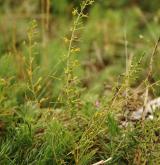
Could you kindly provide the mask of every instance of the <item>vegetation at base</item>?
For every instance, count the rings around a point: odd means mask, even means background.
[[[160,9],[158,0],[151,1],[125,0],[114,1],[110,0],[78,0],[74,1],[68,0],[47,0],[38,0],[18,1],[6,0],[0,3],[0,119],[0,165],[88,165],[103,161],[103,164],[118,165],[118,164],[125,165],[131,164],[139,165],[143,164],[160,165],[160,117],[158,109],[155,113],[153,120],[145,119],[142,115],[142,119],[138,121],[129,121],[129,118],[122,119],[127,111],[132,111],[137,109],[141,106],[145,106],[146,101],[159,97],[160,93],[160,77],[159,73],[160,65],[160,50],[159,46],[160,38]],[[129,124],[125,126],[122,125],[125,119]]]

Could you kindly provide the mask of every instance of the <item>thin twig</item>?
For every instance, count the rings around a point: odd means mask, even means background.
[[[153,59],[156,53],[158,46],[158,45],[160,41],[160,37],[159,37],[156,43],[154,48],[150,59],[149,68],[146,80],[144,81],[147,83],[146,86],[145,95],[143,107],[142,120],[143,122],[145,118],[146,108],[146,107],[148,100],[148,96],[150,84],[149,86],[148,82],[149,84],[149,80],[152,74],[153,66]]]
[[[103,165],[108,162],[113,158],[111,157],[106,160],[102,160],[96,163],[92,164],[93,165]]]

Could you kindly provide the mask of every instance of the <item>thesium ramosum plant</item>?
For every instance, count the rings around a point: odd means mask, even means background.
[[[79,36],[78,36],[81,30],[84,28],[83,23],[84,20],[83,19],[88,17],[89,16],[85,13],[85,9],[89,6],[91,6],[94,2],[94,0],[85,0],[81,2],[80,8],[77,8],[73,9],[72,13],[73,17],[73,24],[70,29],[71,34],[70,35],[69,37],[65,37],[64,40],[65,42],[68,46],[67,54],[65,55],[66,63],[66,67],[64,70],[65,74],[64,79],[64,85],[63,94],[64,100],[63,100],[68,108],[74,107],[75,105],[79,103],[80,96],[79,81],[78,77],[75,75],[75,71],[79,65],[79,62],[76,57],[80,50],[80,49],[78,46],[79,40]]]
[[[160,1],[128,1],[120,0],[116,1],[110,0],[77,0],[73,1],[69,0],[41,0],[37,1],[33,0],[25,1],[27,0],[16,1],[6,0],[0,3],[0,31],[2,35],[0,37],[0,165],[120,165],[160,165],[160,129],[159,125],[160,121],[160,81],[159,68],[160,64],[159,47],[159,24],[160,18],[158,5]]]

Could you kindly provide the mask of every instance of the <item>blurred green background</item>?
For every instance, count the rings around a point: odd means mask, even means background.
[[[76,74],[80,77],[85,91],[84,98],[88,100],[95,100],[103,95],[109,95],[110,89],[116,81],[118,76],[125,71],[125,40],[127,40],[127,50],[129,56],[141,56],[145,51],[145,56],[143,64],[144,69],[142,71],[140,77],[133,86],[140,82],[144,78],[148,64],[147,60],[150,56],[156,41],[160,35],[160,4],[159,0],[147,0],[143,1],[139,0],[97,0],[92,7],[89,7],[85,12],[89,12],[89,18],[84,21],[84,30],[81,31],[80,36],[80,41],[79,46],[81,50],[78,54],[77,58],[80,60],[81,65]],[[3,92],[6,92],[6,97],[13,101],[7,103],[17,105],[23,103],[26,91],[25,65],[24,58],[27,53],[25,43],[27,39],[27,30],[29,26],[29,22],[35,19],[38,24],[38,37],[35,38],[37,45],[35,57],[35,65],[39,67],[33,76],[35,83],[42,76],[42,81],[41,83],[42,89],[39,94],[39,99],[44,98],[49,98],[49,102],[54,102],[63,83],[58,79],[64,70],[64,64],[63,59],[67,49],[63,38],[70,34],[70,28],[72,24],[72,9],[78,7],[82,0],[10,0],[0,1],[0,75],[2,79],[9,80],[9,83],[4,88],[2,84]],[[160,57],[157,55],[154,65],[154,69],[153,82],[160,78],[158,71],[160,70]],[[154,95],[160,95],[160,91],[158,87]],[[10,89],[7,94],[6,88]]]

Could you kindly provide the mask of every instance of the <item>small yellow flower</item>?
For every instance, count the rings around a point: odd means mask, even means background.
[[[32,75],[32,71],[31,70],[27,70],[28,76],[31,77]]]
[[[74,52],[75,51],[76,52],[80,52],[80,48],[75,48]]]
[[[63,38],[65,43],[68,43],[69,41],[69,39],[65,37]]]
[[[80,48],[75,48],[71,49],[72,54],[74,52],[80,52]]]
[[[1,78],[0,81],[0,83],[4,84],[3,85],[7,83],[5,79]]]

